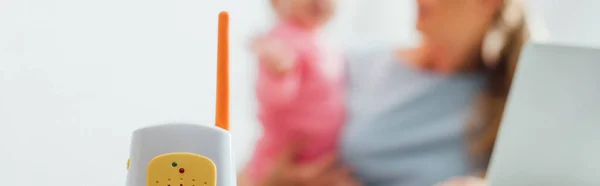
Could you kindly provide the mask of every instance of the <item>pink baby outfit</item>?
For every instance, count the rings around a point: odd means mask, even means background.
[[[255,180],[262,177],[272,164],[272,160],[285,148],[296,140],[302,140],[303,148],[297,158],[298,163],[308,162],[328,153],[337,150],[337,140],[345,117],[344,106],[344,67],[341,54],[333,50],[318,39],[318,33],[304,30],[291,23],[280,23],[270,31],[267,37],[278,39],[295,52],[297,59],[292,69],[284,74],[278,74],[269,68],[261,61],[259,67],[257,87],[257,96],[259,104],[259,116],[263,129],[263,133],[257,145],[256,150],[250,162],[248,169],[250,177]]]

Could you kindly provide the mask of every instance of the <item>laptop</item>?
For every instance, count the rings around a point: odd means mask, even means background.
[[[488,172],[488,182],[490,186],[600,186],[600,49],[548,44],[530,43],[524,48],[517,68],[512,87],[505,110],[504,116]]]

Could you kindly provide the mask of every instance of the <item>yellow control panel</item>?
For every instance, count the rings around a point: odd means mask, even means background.
[[[147,169],[147,186],[216,186],[217,176],[216,167],[213,161],[206,157],[200,155],[189,153],[171,153],[158,156],[152,159],[149,163]]]

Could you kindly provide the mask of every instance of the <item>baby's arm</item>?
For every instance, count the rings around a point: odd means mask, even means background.
[[[257,95],[259,102],[263,105],[279,107],[290,103],[297,95],[300,84],[301,65],[297,61],[297,56],[292,49],[281,42],[271,38],[262,38],[254,44],[254,51],[257,55],[259,59],[259,65],[257,89]]]

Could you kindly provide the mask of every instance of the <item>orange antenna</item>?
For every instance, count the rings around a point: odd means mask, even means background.
[[[229,130],[229,17],[228,12],[224,11],[219,14],[218,31],[218,45],[217,68],[217,79],[216,112],[216,116],[215,121],[217,126],[226,130]]]

